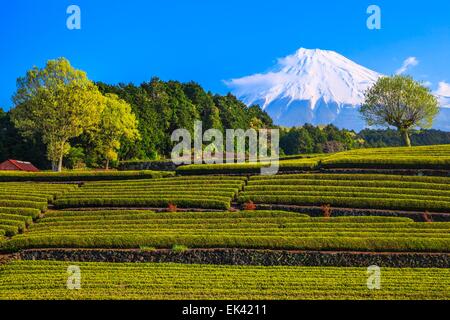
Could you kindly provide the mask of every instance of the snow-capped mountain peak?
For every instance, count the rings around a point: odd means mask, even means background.
[[[278,59],[278,63],[267,73],[248,76],[227,82],[235,94],[247,104],[258,104],[272,116],[277,124],[289,126],[302,124],[307,122],[315,124],[324,124],[337,122],[344,108],[350,108],[354,109],[364,101],[364,92],[382,75],[357,64],[334,51],[301,48],[291,55]],[[356,127],[361,127],[361,120]]]

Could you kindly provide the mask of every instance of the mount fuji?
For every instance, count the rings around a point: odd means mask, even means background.
[[[232,80],[226,82],[234,94],[248,105],[258,104],[269,114],[277,125],[290,127],[302,125],[308,123],[316,125],[333,124],[340,128],[352,129],[358,131],[364,128],[365,124],[358,111],[364,100],[364,93],[371,86],[383,75],[360,65],[333,51],[301,48],[293,54],[278,60],[276,66],[266,73],[256,74]]]

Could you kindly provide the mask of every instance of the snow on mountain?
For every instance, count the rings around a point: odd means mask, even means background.
[[[364,128],[365,124],[358,111],[360,106],[364,100],[364,93],[371,86],[383,75],[362,66],[333,51],[301,48],[293,54],[278,60],[278,63],[269,72],[251,75],[226,82],[236,96],[242,100],[248,105],[258,104],[273,118],[276,124],[284,126],[296,126],[308,123],[318,125],[331,123],[341,128],[353,129],[358,131]],[[442,112],[441,119],[437,121],[443,129],[450,129],[447,120],[450,112]]]
[[[227,84],[233,89],[233,93],[243,100],[247,105],[258,104],[269,113],[277,124],[287,126],[301,125],[305,123],[320,124],[334,123],[340,126],[344,126],[360,130],[365,124],[354,109],[364,101],[364,92],[382,75],[359,65],[339,54],[333,51],[315,49],[311,50],[302,48],[292,55],[279,59],[277,64],[270,72],[263,74],[257,74],[229,81]]]

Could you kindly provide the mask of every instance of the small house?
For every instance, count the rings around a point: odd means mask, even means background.
[[[0,164],[0,171],[4,170],[19,171],[34,172],[38,172],[39,170],[34,165],[29,162],[14,160],[9,159],[4,162]]]

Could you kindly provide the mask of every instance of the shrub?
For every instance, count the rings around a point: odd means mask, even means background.
[[[101,262],[77,262],[83,273],[83,290],[62,290],[63,271],[74,262],[62,261],[22,261],[18,260],[2,266],[0,300],[63,300],[72,299],[99,300],[103,299],[114,300],[297,300],[419,300],[445,300],[450,298],[450,294],[447,289],[450,285],[450,271],[446,268],[435,269],[419,268],[384,268],[382,273],[383,285],[382,290],[368,290],[362,287],[367,278],[367,263],[360,267],[311,267],[299,266],[217,265],[200,265],[196,263],[135,263]],[[296,253],[283,253],[282,257],[276,254],[271,261],[289,256],[289,261],[299,261],[298,265],[305,264],[305,259],[292,258]],[[237,259],[245,253],[230,252],[227,256]],[[267,261],[251,257],[247,261]],[[370,258],[366,259],[371,262],[376,259]],[[253,253],[257,257],[262,253]]]
[[[361,232],[356,236],[352,234],[348,236],[344,235],[339,235],[330,236],[325,233],[316,232],[307,236],[299,237],[295,235],[282,235],[272,236],[248,233],[244,234],[215,233],[206,235],[188,234],[167,234],[163,235],[153,234],[145,234],[141,230],[140,234],[119,232],[114,234],[102,234],[98,232],[87,234],[77,234],[29,235],[31,234],[18,235],[1,244],[4,251],[13,251],[25,248],[136,248],[142,246],[153,246],[157,248],[170,248],[174,242],[193,248],[237,248],[260,249],[311,250],[321,250],[325,251],[346,250],[382,252],[406,252],[410,251],[427,252],[450,252],[450,238],[429,238],[422,236],[415,236],[412,230],[410,235],[393,235],[386,232],[381,238],[379,235]]]
[[[47,208],[47,202],[38,202],[19,200],[0,200],[0,207],[10,207],[27,208],[31,208],[38,209],[44,212]]]
[[[306,185],[315,186],[350,186],[354,187],[357,186],[362,187],[401,188],[424,189],[430,189],[450,191],[450,184],[441,184],[421,182],[392,181],[386,180],[387,181],[373,180],[336,180],[306,179],[286,179],[281,177],[277,179],[259,180],[256,182],[249,182],[249,185],[257,184],[259,186],[265,185],[274,186],[295,186],[297,185],[302,186]]]
[[[32,217],[34,219],[38,217],[41,213],[42,212],[38,209],[29,208],[13,207],[0,207],[0,213],[9,214],[19,215],[28,216]]]
[[[188,250],[188,247],[184,245],[176,245],[178,244],[174,245],[173,244],[172,251],[179,253],[184,252]]]
[[[176,173],[182,175],[214,174],[258,174],[261,172],[261,168],[270,166],[270,164],[260,162],[258,163],[245,163],[223,164],[216,164],[208,165],[206,164],[190,165],[181,166],[177,168]],[[304,170],[308,171],[316,168],[318,164],[317,160],[313,158],[309,159],[302,159],[279,161],[279,172],[288,171]]]
[[[177,212],[177,206],[172,203],[169,203],[168,206],[168,212]]]
[[[191,248],[234,248],[257,249],[316,250],[383,251],[388,252],[395,251],[450,252],[450,223],[417,223],[407,218],[377,217],[331,217],[325,222],[322,217],[312,218],[293,212],[259,211],[222,212],[148,213],[141,211],[124,211],[119,214],[112,210],[108,211],[78,212],[82,216],[60,214],[53,217],[44,218],[29,227],[28,232],[16,236],[0,244],[5,251],[12,251],[25,248],[139,248],[145,247],[164,248],[173,248],[174,244]],[[7,228],[17,228],[18,221],[8,223]]]
[[[1,224],[5,221],[0,221],[0,229],[5,236],[11,237],[15,235],[20,232],[19,226],[7,224]],[[0,248],[2,244],[0,241]],[[6,245],[6,243],[2,243],[5,245]]]
[[[256,174],[260,172],[261,168],[269,164],[257,163],[244,163],[242,164],[210,164],[212,165],[204,164],[198,164],[181,166],[176,169],[177,174],[186,175],[211,174]]]
[[[437,201],[397,199],[363,198],[322,196],[281,196],[259,195],[243,195],[238,198],[239,203],[244,203],[251,200],[258,204],[286,204],[295,205],[318,206],[322,203],[328,203],[333,206],[337,207],[360,208],[383,209],[408,210],[414,210],[421,211],[426,210],[438,212],[450,212],[450,202],[446,201]]]
[[[329,205],[322,205],[321,207],[325,220],[329,220],[330,216],[331,218],[332,210],[330,205]]]
[[[432,218],[429,213],[430,212],[426,211],[423,214],[423,220],[426,222],[433,222]]]
[[[60,181],[85,181],[108,180],[142,179],[162,178],[168,176],[173,176],[174,173],[168,172],[144,170],[142,171],[71,171],[55,173],[56,172],[44,172],[32,173],[26,172],[4,171],[0,171],[0,181],[6,182],[13,181],[51,181],[55,182]]]
[[[257,210],[255,209],[257,208],[256,205],[252,202],[254,201],[249,200],[251,201],[247,201],[244,205],[244,210],[251,211]]]
[[[55,206],[58,208],[94,207],[152,207],[161,208],[168,207],[169,203],[172,203],[182,208],[199,208],[222,209],[227,209],[230,207],[230,203],[228,199],[214,197],[216,198],[184,198],[180,197],[166,198],[156,197],[158,198],[103,198],[95,199],[97,198],[75,199],[60,199],[55,201]]]
[[[95,182],[87,183],[75,191],[64,195],[58,198],[55,202],[56,207],[60,208],[83,207],[112,207],[116,206],[123,207],[151,207],[166,208],[171,211],[176,211],[177,207],[184,208],[196,208],[229,209],[231,201],[243,186],[245,182],[246,178],[240,177],[203,177],[193,176],[188,177],[147,180],[111,182]]]
[[[155,247],[141,246],[140,245],[140,250],[143,252],[153,252],[157,250]]]
[[[0,213],[0,224],[2,220],[3,221],[8,220],[13,220],[17,221],[24,222],[26,226],[30,225],[33,221],[31,217],[27,216],[11,214],[6,214]]]
[[[354,181],[358,180],[369,181],[392,181],[415,182],[442,184],[450,184],[450,177],[428,176],[409,176],[403,175],[381,174],[347,174],[343,173],[337,174],[325,173],[327,174],[308,173],[306,174],[292,174],[268,176],[251,176],[249,182],[251,183],[256,181],[254,180],[298,180],[302,179],[311,180],[341,180]]]
[[[415,147],[413,148],[390,148],[368,149],[353,150],[348,152],[338,153],[323,160],[321,163],[321,168],[362,168],[385,169],[442,169],[447,170],[450,166],[450,149],[447,144],[442,146]]]

